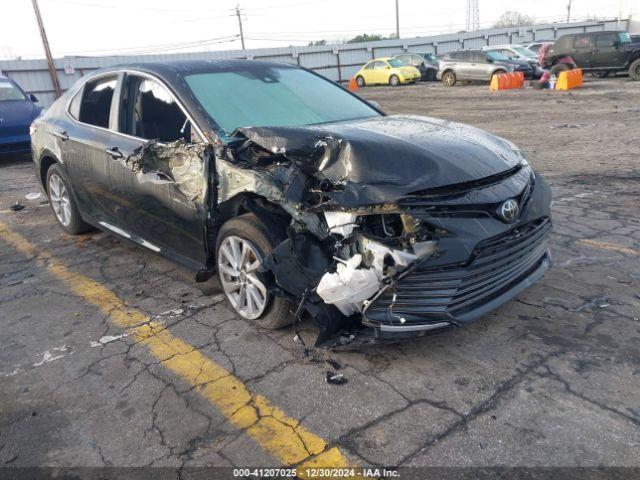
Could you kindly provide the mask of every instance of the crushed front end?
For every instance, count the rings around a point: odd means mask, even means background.
[[[320,332],[315,346],[338,346],[357,342],[358,337],[381,341],[411,337],[467,323],[495,309],[541,277],[551,264],[547,243],[551,229],[550,190],[542,178],[536,176],[517,148],[511,143],[472,128],[418,117],[384,117],[385,120],[365,121],[354,130],[351,125],[313,128],[243,129],[238,134],[246,140],[233,151],[233,162],[221,162],[218,167],[227,184],[234,183],[232,172],[240,166],[253,177],[247,188],[281,207],[292,220],[283,228],[286,236],[265,260],[261,278],[273,294],[288,298],[296,308],[296,317],[305,310],[315,319]],[[464,168],[461,161],[445,158],[444,153],[455,155],[457,142],[459,156],[467,155],[468,166]],[[406,138],[422,138],[424,142],[408,149]],[[230,197],[230,192],[221,192],[222,199]],[[393,157],[402,153],[405,161]],[[398,151],[384,151],[390,146]]]

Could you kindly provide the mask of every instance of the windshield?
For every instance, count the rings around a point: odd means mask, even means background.
[[[391,66],[392,67],[396,68],[404,66],[407,64],[397,59],[391,59],[387,61]]]
[[[519,54],[525,57],[536,57],[536,53],[524,47],[512,47],[514,51],[515,51]]]
[[[187,83],[204,109],[215,123],[223,129],[222,136],[232,133],[237,127],[262,126],[300,126],[340,121],[380,115],[373,108],[334,83],[302,69],[286,67],[265,67],[252,65],[243,70],[225,71],[194,74],[186,76]]]
[[[619,36],[621,44],[622,43],[631,43],[631,38],[628,32],[619,32]]]
[[[26,98],[22,92],[11,82],[5,79],[0,79],[0,101],[19,100],[25,100]]]
[[[506,61],[510,60],[508,57],[496,51],[488,51],[484,53],[486,53],[488,57],[496,61]]]

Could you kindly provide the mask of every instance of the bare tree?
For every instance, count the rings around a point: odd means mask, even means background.
[[[498,19],[493,26],[495,28],[499,28],[514,27],[532,25],[534,22],[534,18],[516,11],[506,11]]]

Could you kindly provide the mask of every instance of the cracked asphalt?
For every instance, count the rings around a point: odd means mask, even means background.
[[[29,159],[1,159],[0,167],[0,466],[267,466],[300,465],[315,461],[334,466],[640,466],[640,215],[639,211],[640,83],[620,78],[585,82],[584,88],[568,93],[525,90],[488,93],[486,86],[463,86],[447,89],[438,84],[362,89],[361,96],[378,101],[387,112],[422,114],[466,122],[510,139],[520,146],[536,170],[545,176],[554,191],[552,253],[555,265],[540,282],[472,326],[400,344],[375,346],[347,352],[314,352],[305,357],[290,328],[267,332],[232,314],[215,282],[196,284],[191,273],[152,253],[100,232],[70,238],[59,229],[44,197],[28,201],[24,195],[39,191]],[[340,362],[347,383],[337,387],[324,381],[328,358]],[[17,199],[26,206],[16,213],[7,208]],[[305,324],[303,334],[311,340],[313,327]]]

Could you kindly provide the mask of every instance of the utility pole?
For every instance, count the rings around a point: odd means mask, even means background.
[[[245,45],[243,32],[242,21],[239,5],[237,5],[235,10],[238,19],[240,35],[242,50],[245,50]]]
[[[567,23],[571,22],[570,21],[571,5],[572,0],[568,0],[567,9]]]
[[[32,2],[36,17],[39,27],[40,33],[44,48],[50,74],[53,84],[55,92],[56,98],[61,97],[61,90],[50,49],[49,44],[38,5],[37,0],[32,0]]]
[[[400,32],[399,13],[399,0],[395,0],[396,18],[396,38],[399,39],[400,39]]]

